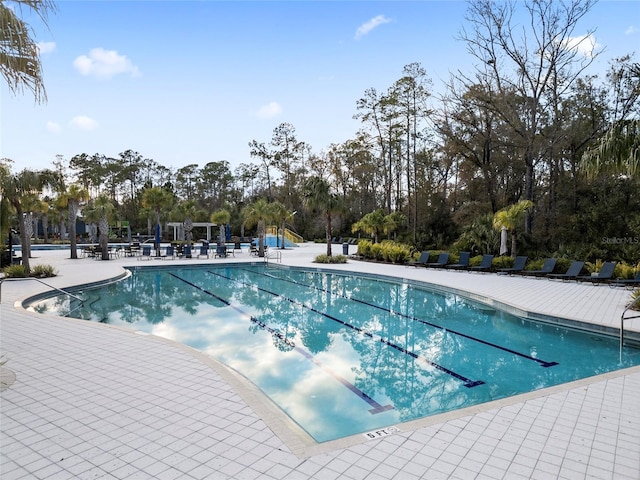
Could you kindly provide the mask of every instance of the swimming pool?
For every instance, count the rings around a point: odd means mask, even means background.
[[[68,296],[55,297],[32,305],[30,309],[119,325],[169,338],[197,349],[217,359],[247,377],[316,441],[323,442],[354,434],[371,432],[407,421],[640,364],[640,351],[626,347],[620,363],[617,339],[531,322],[452,294],[438,293],[404,282],[294,268],[204,265],[196,267],[136,267],[126,280],[104,287],[73,292],[84,301]]]

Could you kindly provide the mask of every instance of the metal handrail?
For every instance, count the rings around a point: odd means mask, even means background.
[[[281,252],[278,250],[274,250],[276,251],[271,251],[267,253],[265,253],[264,257],[264,261],[268,266],[269,262],[269,259],[274,259],[281,263]]]
[[[627,306],[623,311],[621,315],[620,324],[620,353],[619,351],[620,362],[622,362],[622,353],[624,338],[624,321],[629,319],[640,318],[640,314],[638,315],[634,315],[629,317],[625,317],[625,314],[630,310],[637,304],[640,304],[640,295],[634,299],[634,301],[627,305]]]
[[[73,294],[62,289],[49,284],[36,277],[18,277],[12,278],[4,277],[0,279],[0,285],[5,281],[14,281],[31,280],[35,280],[39,282],[48,287],[60,292],[73,298],[81,302],[85,300]],[[0,289],[0,301],[1,299],[1,287]]]

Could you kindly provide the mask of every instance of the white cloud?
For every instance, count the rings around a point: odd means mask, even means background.
[[[576,37],[570,37],[567,41],[567,47],[571,50],[575,49],[581,54],[586,57],[591,57],[596,49],[600,48],[600,46],[592,35],[583,35]]]
[[[58,123],[51,121],[47,121],[46,125],[46,129],[48,132],[56,134],[61,132],[62,128]]]
[[[626,35],[630,35],[638,33],[640,31],[637,27],[633,26],[629,26],[626,30],[625,33]]]
[[[50,53],[54,51],[56,47],[56,43],[54,42],[39,42],[37,45],[40,54],[45,54]]]
[[[93,48],[88,55],[82,55],[76,58],[73,63],[74,67],[83,75],[88,76],[94,76],[100,78],[110,78],[118,74],[125,73],[129,73],[134,77],[141,76],[138,68],[124,55],[120,55],[117,51],[113,50],[108,51],[101,48]]]
[[[82,115],[80,115],[73,118],[70,123],[75,128],[80,130],[89,131],[93,130],[97,128],[98,124],[95,120],[89,117]]]
[[[369,33],[374,29],[379,26],[390,22],[392,21],[383,15],[378,15],[361,25],[357,30],[355,35],[355,39],[358,40]]]
[[[272,118],[280,114],[283,110],[280,104],[273,101],[269,103],[260,107],[258,111],[256,112],[256,116],[260,118]]]

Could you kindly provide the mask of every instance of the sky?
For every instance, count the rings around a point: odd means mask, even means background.
[[[30,92],[11,94],[0,79],[0,157],[13,160],[13,170],[51,168],[58,155],[67,160],[75,155],[96,153],[116,158],[127,149],[175,170],[190,164],[202,166],[211,161],[228,161],[232,170],[242,163],[259,162],[250,156],[249,142],[270,143],[274,129],[283,122],[293,125],[297,140],[306,142],[316,154],[354,137],[362,123],[354,118],[356,103],[370,87],[384,93],[401,76],[403,67],[416,61],[425,69],[437,94],[454,71],[471,72],[475,60],[460,39],[468,3],[454,0],[376,1],[194,1],[58,0],[56,13],[49,17],[48,28],[36,17],[22,15],[32,27],[40,48],[48,102],[36,105]],[[603,72],[611,59],[631,52],[640,55],[640,0],[600,0],[577,26],[576,37],[595,29],[595,46],[605,50],[591,68],[593,73]]]

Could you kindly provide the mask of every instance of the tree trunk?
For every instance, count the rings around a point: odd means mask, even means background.
[[[28,273],[30,272],[29,256],[30,256],[29,250],[29,245],[30,239],[26,233],[25,223],[25,218],[23,213],[22,206],[20,202],[12,202],[16,211],[20,227],[21,248],[22,256],[22,264],[25,268]]]
[[[76,229],[76,223],[77,209],[76,205],[71,201],[69,204],[68,218],[69,216],[69,225],[70,247],[71,259],[78,259],[77,252]]]
[[[326,213],[326,223],[325,228],[326,232],[327,248],[327,256],[330,257],[332,256],[332,244],[331,240],[332,236],[331,219],[331,215],[330,213]]]
[[[107,217],[102,217],[99,221],[100,234],[99,238],[99,242],[101,249],[101,260],[109,260],[108,239],[109,225]]]

